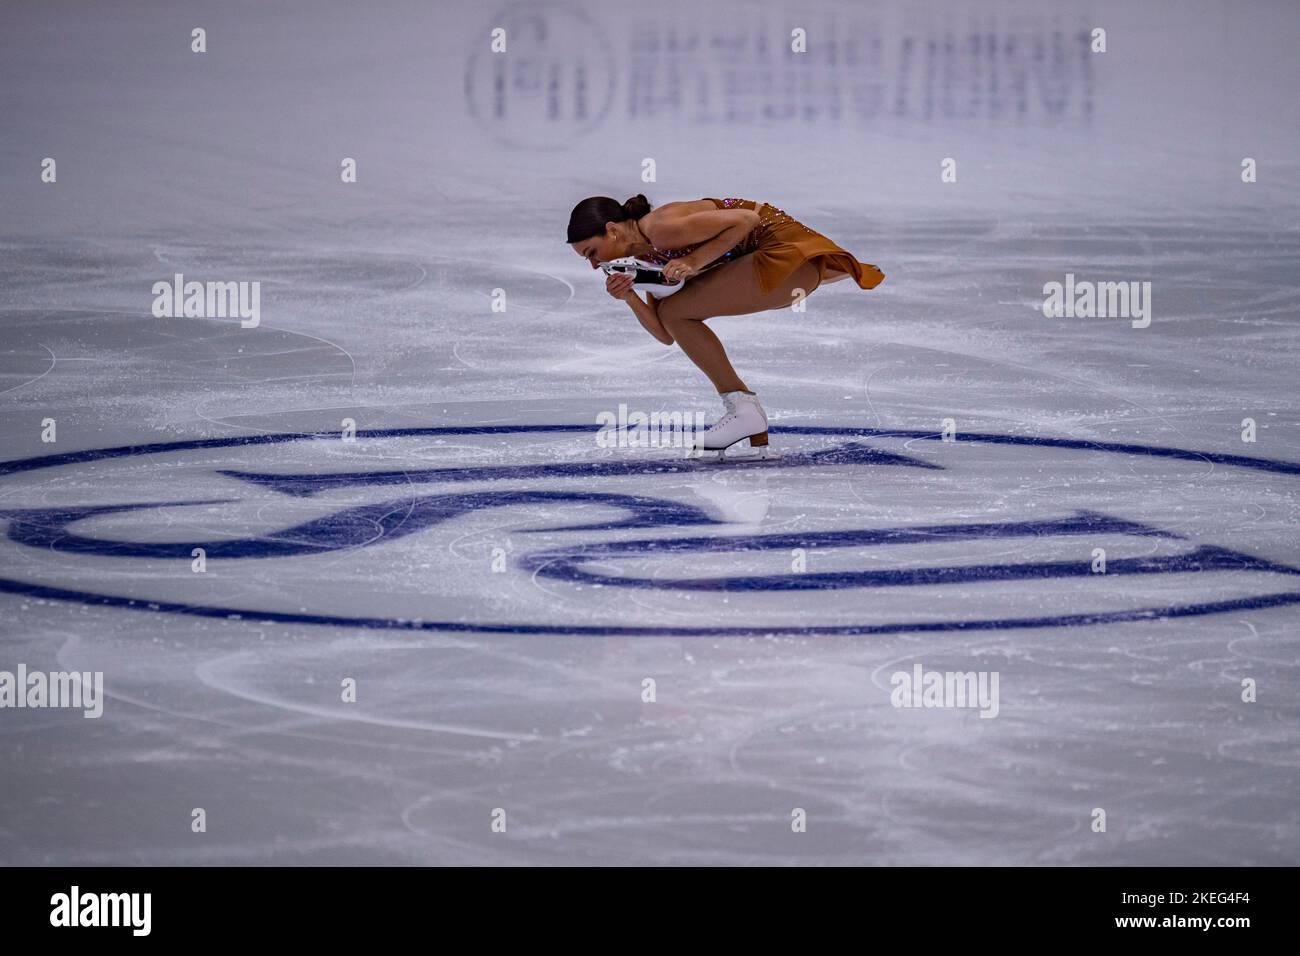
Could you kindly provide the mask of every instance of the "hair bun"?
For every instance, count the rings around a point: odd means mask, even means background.
[[[643,194],[639,194],[621,203],[611,197],[603,196],[590,197],[577,204],[571,213],[567,233],[567,242],[571,244],[605,233],[607,223],[639,219],[649,213],[652,207]]]
[[[621,206],[622,211],[626,219],[639,219],[649,213],[652,207],[644,194],[638,194],[625,201]]]

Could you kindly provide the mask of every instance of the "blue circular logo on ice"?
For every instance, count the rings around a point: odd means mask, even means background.
[[[1300,603],[1295,537],[1289,523],[1299,465],[1285,461],[1156,446],[993,434],[956,435],[848,427],[772,428],[784,455],[773,460],[719,464],[680,457],[681,451],[599,441],[591,425],[436,426],[340,434],[288,433],[136,445],[41,456],[0,464],[7,572],[0,591],[29,598],[169,614],[290,624],[505,634],[646,635],[834,635],[1079,626],[1261,610]]]
[[[615,84],[615,64],[609,39],[585,12],[563,3],[543,2],[514,4],[499,11],[484,29],[472,38],[464,79],[466,105],[473,117],[502,143],[529,148],[568,148],[572,139],[590,132],[605,118],[612,104]]]

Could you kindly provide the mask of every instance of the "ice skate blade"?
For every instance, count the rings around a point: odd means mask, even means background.
[[[738,463],[780,460],[781,456],[765,444],[732,451],[735,445],[720,449],[707,449],[695,447],[687,457],[711,463]]]
[[[716,463],[724,465],[737,465],[749,463],[774,462],[780,460],[781,456],[775,452],[749,453],[745,452],[722,455],[715,459]]]

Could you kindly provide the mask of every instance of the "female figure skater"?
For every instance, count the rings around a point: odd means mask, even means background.
[[[885,277],[875,265],[863,263],[833,242],[771,205],[735,198],[673,202],[653,210],[645,196],[639,194],[621,204],[609,197],[590,197],[573,208],[568,227],[567,243],[597,269],[602,262],[632,256],[661,266],[666,280],[691,280],[672,296],[642,300],[633,289],[633,276],[612,274],[605,281],[608,294],[627,303],[647,333],[668,346],[675,342],[718,389],[726,413],[700,436],[695,449],[724,455],[725,449],[747,438],[760,457],[767,457],[767,419],[755,393],[747,388],[730,363],[722,343],[704,321],[712,317],[739,315],[790,307],[796,289],[808,295],[821,285],[851,276],[863,290],[876,287]]]

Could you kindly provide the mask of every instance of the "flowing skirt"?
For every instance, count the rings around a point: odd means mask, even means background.
[[[755,208],[760,217],[760,224],[734,252],[751,253],[760,291],[766,295],[778,286],[805,261],[812,261],[819,270],[819,279],[824,281],[830,271],[850,274],[861,289],[871,289],[883,282],[884,274],[877,266],[861,261],[827,237],[809,228],[779,209],[768,204],[742,199],[710,199],[720,208]]]

